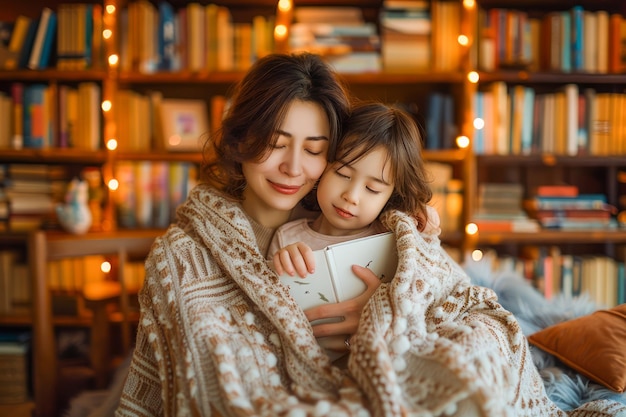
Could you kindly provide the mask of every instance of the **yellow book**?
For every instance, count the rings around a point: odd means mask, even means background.
[[[4,64],[4,69],[11,70],[17,69],[18,65],[19,56],[25,43],[29,28],[32,23],[32,19],[23,15],[19,15],[16,20],[14,26],[8,47],[8,51],[10,55],[6,57]]]

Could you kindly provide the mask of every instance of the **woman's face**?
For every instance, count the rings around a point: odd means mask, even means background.
[[[322,107],[316,103],[297,100],[290,104],[285,118],[278,132],[279,136],[275,146],[261,162],[250,161],[242,163],[242,169],[248,185],[243,193],[243,207],[250,216],[262,225],[269,227],[276,227],[287,221],[291,211],[304,196],[310,192],[326,167],[330,127],[328,120]]]

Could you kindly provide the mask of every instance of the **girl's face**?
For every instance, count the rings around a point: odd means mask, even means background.
[[[394,191],[394,180],[391,174],[391,165],[387,157],[387,152],[382,147],[378,147],[350,165],[345,165],[340,161],[331,164],[322,177],[318,186],[317,195],[318,203],[324,215],[316,226],[318,232],[329,235],[347,235],[359,233],[365,229],[376,219]]]
[[[291,211],[304,196],[310,192],[326,167],[329,137],[330,133],[329,123],[323,108],[316,103],[297,100],[290,104],[285,118],[279,130],[279,136],[275,146],[263,161],[250,161],[242,163],[242,169],[248,185],[243,193],[243,207],[254,220],[267,227],[276,227],[287,221]]]

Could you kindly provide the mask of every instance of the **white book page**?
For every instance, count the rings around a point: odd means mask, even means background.
[[[334,277],[334,282],[338,300],[342,301],[353,298],[361,294],[366,288],[365,284],[352,271],[352,265],[359,265],[370,269],[384,282],[389,282],[395,274],[398,261],[395,235],[389,232],[333,245],[326,248],[327,254],[331,268],[331,273]]]
[[[315,272],[303,278],[298,275],[291,276],[284,274],[280,276],[281,282],[288,287],[291,295],[303,310],[321,305],[327,303],[336,303],[337,300],[330,273],[327,266],[324,249],[314,251],[315,261]]]

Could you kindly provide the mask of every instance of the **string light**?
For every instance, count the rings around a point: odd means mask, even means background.
[[[291,10],[292,6],[292,4],[291,0],[279,0],[278,5],[278,9],[283,12],[287,12]]]
[[[478,226],[474,223],[468,223],[465,228],[466,233],[469,235],[475,235],[477,232],[478,234]]]
[[[470,141],[468,137],[464,135],[461,135],[456,138],[456,143],[459,148],[464,149],[468,147],[470,143]]]
[[[119,186],[119,184],[118,180],[113,178],[114,179],[110,179],[107,184],[108,188],[113,191],[117,190]]]
[[[107,112],[111,110],[112,106],[112,104],[110,100],[104,100],[101,105],[102,110],[105,112]]]
[[[484,256],[484,255],[482,251],[478,249],[476,249],[472,251],[471,256],[472,260],[476,261],[477,262],[481,260]]]
[[[476,117],[473,122],[474,129],[481,130],[484,128],[485,123],[483,119],[479,117]]]
[[[468,80],[472,83],[477,83],[479,80],[479,74],[475,71],[470,71],[467,76]]]
[[[106,146],[108,150],[112,151],[118,148],[118,143],[116,139],[115,138],[111,138],[106,142]]]
[[[102,261],[100,268],[103,273],[107,274],[111,271],[112,267],[110,262],[106,261],[104,261],[103,263]]]

